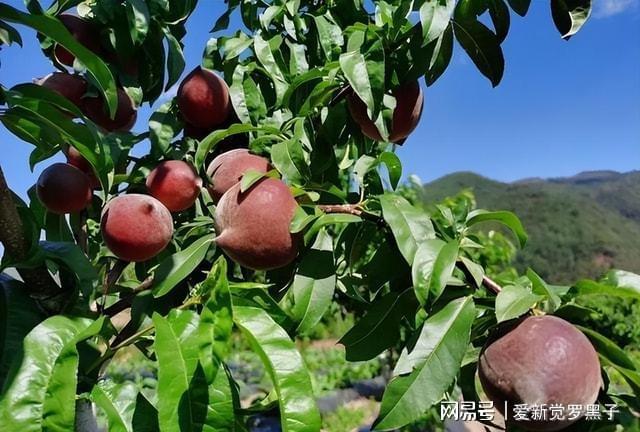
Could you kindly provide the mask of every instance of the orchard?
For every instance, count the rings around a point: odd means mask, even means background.
[[[8,89],[0,84],[0,123],[33,149],[28,164],[46,166],[24,203],[9,187],[0,168],[0,240],[4,248],[0,270],[13,269],[15,277],[0,273],[0,431],[95,431],[97,410],[105,414],[109,431],[248,431],[250,417],[276,411],[283,432],[320,432],[321,416],[297,341],[317,325],[331,308],[355,315],[355,324],[340,338],[348,361],[365,361],[384,355],[389,362],[386,387],[372,431],[393,431],[412,424],[446,402],[493,402],[497,416],[488,426],[510,430],[573,431],[637,430],[640,407],[640,365],[612,341],[583,324],[591,311],[575,302],[584,295],[640,299],[640,276],[614,269],[598,280],[582,280],[569,287],[546,283],[533,269],[510,279],[497,279],[471,258],[484,247],[478,229],[485,223],[504,226],[524,248],[528,235],[515,213],[442,205],[432,214],[412,202],[401,185],[402,165],[395,151],[419,124],[432,87],[448,67],[456,43],[494,87],[500,84],[505,66],[502,47],[512,20],[543,4],[526,0],[227,0],[224,15],[211,18],[212,33],[199,65],[185,65],[183,39],[197,0],[54,0],[50,6],[28,0],[24,12],[0,1],[0,45],[22,44],[23,28],[35,30],[44,56],[51,60],[51,73]],[[228,364],[235,337],[242,337],[259,356],[274,388],[266,398],[248,402],[239,398],[239,386]],[[157,396],[123,392],[104,372],[121,351],[134,347],[157,365]],[[575,36],[590,15],[591,0],[550,0],[553,23],[564,40]],[[552,419],[521,407],[582,406],[573,416]],[[146,104],[154,109],[148,124],[140,125],[137,110]],[[610,387],[612,374],[626,382],[624,393]],[[176,96],[158,107],[157,98],[174,87]],[[61,152],[67,162],[46,162]],[[149,148],[141,158],[131,150]],[[614,415],[592,416],[607,409]],[[20,67],[2,62],[0,69]],[[12,162],[6,153],[0,165]]]

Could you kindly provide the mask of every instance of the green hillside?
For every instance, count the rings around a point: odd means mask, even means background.
[[[596,277],[613,267],[640,273],[640,170],[622,174],[608,171],[583,172],[571,178],[545,179],[527,179],[512,183],[502,183],[468,172],[456,173],[446,176],[424,186],[424,197],[427,202],[435,202],[445,197],[454,195],[463,189],[471,189],[475,193],[479,208],[511,210],[520,216],[530,236],[529,244],[517,255],[518,268],[534,267],[545,278],[556,283],[570,282],[582,277]]]

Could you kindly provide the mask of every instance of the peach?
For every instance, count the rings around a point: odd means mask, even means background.
[[[84,99],[84,111],[86,116],[103,129],[109,132],[125,132],[130,131],[137,119],[137,112],[133,101],[122,88],[118,88],[117,92],[118,100],[118,104],[115,118],[111,119],[107,110],[106,104],[101,96],[90,97]]]
[[[422,112],[424,99],[422,91],[418,82],[414,81],[405,84],[397,88],[393,91],[393,95],[396,99],[396,107],[393,114],[391,130],[389,132],[389,142],[397,143],[404,140],[416,127],[420,119]],[[369,118],[366,105],[354,92],[348,98],[348,106],[353,119],[360,127],[363,134],[372,139],[379,141],[383,140],[374,122]]]
[[[58,18],[67,29],[78,42],[96,54],[100,55],[102,51],[97,30],[93,24],[86,20],[77,16],[68,14],[61,14]],[[75,56],[62,46],[58,44],[53,53],[60,63],[69,66],[73,66],[75,58]]]
[[[210,131],[223,124],[229,117],[232,110],[228,87],[224,80],[211,71],[197,67],[182,81],[177,93],[177,100],[178,106],[185,121],[194,127]]]
[[[479,359],[478,370],[481,383],[487,395],[494,401],[496,408],[502,411],[506,401],[509,411],[505,416],[508,423],[513,423],[513,408],[515,404],[541,405],[562,404],[565,408],[570,404],[588,405],[595,402],[602,384],[600,366],[598,355],[586,336],[568,322],[559,317],[548,316],[532,316],[505,324],[483,349]],[[574,421],[548,421],[518,421],[517,425],[525,429],[537,431],[555,431],[566,427]]]
[[[242,194],[239,182],[225,193],[218,204],[215,213],[215,223],[217,231],[216,244],[233,260],[245,267],[257,270],[268,270],[285,266],[294,260],[298,251],[298,238],[290,233],[290,224],[297,208],[297,204],[287,185],[280,180],[271,178],[263,178]]]
[[[197,174],[195,170],[187,162],[175,160],[161,162],[147,177],[146,183],[149,193],[165,205],[170,211],[175,212],[182,211],[192,207],[200,192],[202,185],[202,180]]]
[[[90,164],[81,154],[77,149],[73,147],[69,147],[66,154],[67,158],[67,163],[77,168],[85,174],[89,178],[92,189],[99,189],[101,186],[100,182],[97,177],[93,168]]]
[[[78,212],[87,207],[92,197],[92,192],[89,179],[82,171],[71,165],[63,163],[55,163],[42,172],[37,182],[36,188],[37,196],[44,206],[51,212],[57,214],[64,214]]]
[[[34,81],[35,83],[56,92],[67,99],[78,107],[81,107],[83,103],[83,97],[87,91],[88,86],[86,80],[79,75],[56,72]]]
[[[173,234],[173,221],[169,210],[159,201],[151,196],[139,194],[127,194],[111,199],[103,209],[101,221],[101,231],[104,241],[111,252],[119,258],[126,261],[139,262],[149,260],[166,248],[170,241]]]
[[[250,153],[247,149],[235,149],[218,155],[210,164],[207,169],[207,174],[211,179],[211,183],[208,187],[209,192],[214,202],[218,202],[224,193],[241,180],[243,176],[247,171],[252,170],[262,173],[266,173],[272,169],[271,165],[267,159]]]

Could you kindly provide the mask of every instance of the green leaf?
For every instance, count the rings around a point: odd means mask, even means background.
[[[266,173],[263,173],[256,170],[250,170],[246,171],[240,182],[241,184],[240,190],[242,194],[247,191],[254,184],[259,180],[266,176]]]
[[[456,38],[466,52],[477,67],[479,71],[489,79],[494,87],[498,85],[503,77],[504,69],[504,57],[498,38],[492,31],[479,21],[469,18],[452,21]]]
[[[293,281],[282,303],[293,319],[299,322],[297,332],[304,333],[310,331],[320,320],[331,304],[336,284],[336,268],[333,253],[333,245],[331,236],[322,228],[318,234],[314,243],[309,251],[305,253],[297,270]]]
[[[580,30],[590,16],[592,7],[591,0],[551,0],[551,10],[554,23],[563,38],[568,39]]]
[[[455,6],[455,0],[426,0],[422,5],[419,11],[423,37],[423,45],[426,45],[442,36],[448,25],[453,13]]]
[[[27,290],[23,283],[0,274],[0,389],[2,388],[10,366],[13,360],[21,351],[24,337],[39,323],[46,317],[40,311],[35,301],[27,294]]]
[[[234,306],[234,320],[236,324],[249,339],[255,351],[259,354],[266,369],[270,376],[275,388],[279,403],[281,422],[283,432],[317,432],[321,426],[320,414],[312,394],[311,380],[302,358],[295,346],[287,334],[264,310],[254,307]]]
[[[331,60],[335,60],[335,54],[340,52],[340,49],[344,43],[343,33],[341,28],[335,23],[332,17],[328,11],[324,16],[313,16],[314,21],[317,29],[319,42],[326,59]]]
[[[400,334],[400,323],[404,315],[413,315],[412,305],[414,301],[411,288],[399,293],[392,292],[377,299],[369,306],[365,315],[338,341],[346,347],[346,360],[351,361],[364,361],[371,360],[396,343]]]
[[[473,279],[473,282],[476,287],[481,287],[485,273],[484,268],[480,265],[465,257],[460,257],[462,264],[467,270]]]
[[[392,430],[408,424],[420,418],[430,407],[441,399],[457,375],[469,343],[471,329],[475,316],[475,308],[471,296],[454,300],[437,313],[427,319],[421,331],[416,345],[411,352],[403,351],[395,372],[401,374],[409,373],[409,375],[396,377],[389,384],[383,396],[379,416],[374,425],[374,430]]]
[[[147,399],[142,393],[139,393],[136,399],[136,404],[132,420],[132,427],[134,432],[155,432],[159,431],[158,416],[157,410]]]
[[[594,330],[578,325],[575,326],[586,335],[598,353],[609,361],[612,365],[631,370],[637,370],[638,367],[622,348],[618,347],[616,343]]]
[[[126,14],[129,21],[129,29],[133,43],[136,45],[141,45],[144,41],[147,35],[149,28],[149,24],[151,19],[148,7],[144,0],[131,0],[126,3]]]
[[[323,214],[315,220],[315,221],[307,231],[304,236],[305,244],[309,244],[314,237],[320,230],[322,228],[329,225],[339,224],[358,223],[363,221],[359,216],[348,214]]]
[[[165,29],[164,33],[167,40],[168,51],[167,62],[168,79],[164,90],[168,90],[176,83],[177,83],[185,67],[185,60],[182,46],[179,40],[174,37],[170,30]]]
[[[519,15],[524,17],[527,13],[529,9],[531,2],[531,0],[507,0],[511,8],[515,12]]]
[[[536,295],[524,287],[515,285],[504,286],[501,292],[497,295],[495,305],[495,312],[498,322],[501,322],[516,318],[528,312],[531,308],[534,305],[542,299],[542,296]]]
[[[425,80],[428,86],[431,86],[444,72],[450,63],[453,53],[453,25],[450,23],[443,33],[438,39],[431,55],[431,58],[428,69],[425,75]]]
[[[74,430],[77,377],[79,358],[76,344],[101,332],[105,323],[105,316],[96,321],[88,319],[74,318],[58,315],[46,320],[34,328],[24,340],[21,355],[16,358],[3,388],[0,406],[0,423],[8,430],[35,432],[43,430],[64,432]]]
[[[22,47],[23,45],[21,36],[17,30],[11,26],[1,21],[0,22],[0,44],[11,45],[12,43],[16,43]]]
[[[179,251],[162,261],[154,272],[154,279],[158,283],[154,283],[153,294],[155,298],[164,296],[183,280],[189,276],[198,266],[204,259],[206,254],[214,240],[215,235],[211,234],[197,239],[188,247]]]
[[[0,19],[25,25],[45,35],[60,44],[76,57],[78,60],[86,66],[89,73],[94,79],[103,94],[112,115],[115,115],[117,107],[117,92],[114,78],[106,64],[96,55],[77,41],[60,21],[53,16],[32,14],[24,13],[6,4],[0,3]]]
[[[469,213],[466,222],[467,226],[471,226],[478,223],[490,221],[491,222],[497,222],[503,224],[511,230],[517,238],[521,247],[524,247],[528,238],[527,234],[519,218],[511,212],[503,211],[490,212],[485,210],[476,210]]]
[[[153,316],[153,321],[156,331],[154,345],[158,366],[158,386],[157,384],[159,422],[160,430],[168,432],[176,432],[196,430],[202,430],[205,423],[208,403],[208,387],[203,375],[202,368],[199,363],[200,349],[198,326],[198,316],[192,311],[183,311],[173,310],[166,319],[155,312]]]
[[[300,206],[298,206],[291,222],[290,229],[290,233],[297,233],[301,232],[310,224],[316,220],[318,216],[314,214],[309,214]]]
[[[375,101],[369,76],[367,69],[367,64],[364,55],[357,51],[352,51],[341,54],[339,61],[341,69],[352,88],[360,99],[364,102],[370,112],[376,114],[377,109],[379,102]]]
[[[527,271],[527,278],[531,281],[532,285],[532,290],[534,294],[540,295],[546,297],[549,301],[549,305],[551,313],[552,312],[559,308],[561,304],[560,298],[547,284],[536,272],[529,268]]]
[[[82,250],[74,243],[44,241],[39,244],[45,252],[46,258],[52,261],[63,264],[78,278],[78,285],[84,295],[88,297],[92,294],[97,282],[98,277],[98,273]]]
[[[446,243],[438,239],[430,239],[422,242],[416,252],[412,266],[412,279],[416,296],[422,305],[426,304],[427,298],[431,297],[432,302],[438,299],[452,276],[458,256],[459,248],[459,244],[456,240]]]
[[[44,219],[45,227],[46,240],[53,242],[75,242],[74,238],[65,215],[60,215],[45,211]]]
[[[571,288],[571,292],[576,296],[606,295],[621,298],[635,298],[640,299],[640,287],[634,286],[616,286],[589,280],[582,280],[578,282]]]
[[[274,85],[276,93],[276,101],[278,104],[282,102],[285,92],[286,93],[288,85],[287,81],[282,71],[277,63],[271,48],[270,41],[264,40],[260,31],[254,35],[253,42],[255,55],[259,61],[268,73],[270,78]]]
[[[504,0],[487,0],[488,9],[492,20],[497,38],[500,43],[504,42],[508,34],[510,26],[510,16],[508,7]]]
[[[151,142],[151,153],[154,157],[159,158],[166,154],[170,148],[173,140],[182,127],[181,123],[175,113],[171,113],[173,106],[172,102],[167,102],[158,108],[151,116],[149,122],[149,138]]]
[[[399,249],[408,264],[412,264],[416,253],[420,244],[427,240],[435,238],[435,231],[432,223],[427,213],[413,206],[405,199],[399,195],[387,193],[381,196],[380,201],[384,219],[390,227],[396,240]]]
[[[91,392],[91,400],[99,407],[103,410],[107,418],[109,432],[133,432],[132,421],[136,404],[136,399],[138,395],[138,390],[133,382],[126,382],[122,384],[117,384],[112,381],[101,381],[96,384]]]
[[[200,330],[205,336],[205,343],[203,350],[209,357],[214,359],[219,363],[225,359],[230,349],[231,335],[233,326],[231,297],[228,279],[227,278],[227,263],[224,257],[220,257],[214,264],[206,279],[202,284],[202,290],[208,297],[201,314],[200,326]]]
[[[603,282],[613,285],[617,287],[622,287],[631,289],[635,289],[640,291],[640,275],[631,272],[620,270],[611,270],[604,276]]]
[[[275,144],[271,148],[271,159],[274,165],[287,181],[296,184],[303,184],[308,175],[308,171],[303,149],[300,141],[294,138]]]
[[[199,169],[203,166],[207,156],[219,142],[233,135],[251,132],[263,132],[269,134],[280,135],[280,130],[276,128],[267,126],[254,126],[247,124],[235,124],[226,129],[214,131],[201,141],[198,146],[195,157],[195,166]]]
[[[378,158],[379,162],[384,164],[387,168],[392,189],[396,189],[402,176],[402,165],[399,158],[395,153],[391,152],[383,152]]]

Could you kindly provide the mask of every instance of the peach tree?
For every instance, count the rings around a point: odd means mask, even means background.
[[[444,401],[492,399],[506,417],[508,429],[556,430],[567,427],[582,431],[637,426],[640,394],[640,366],[612,341],[582,325],[591,312],[573,301],[580,296],[640,297],[640,276],[615,269],[598,281],[582,280],[570,287],[548,284],[531,269],[523,276],[492,278],[475,258],[484,246],[476,228],[486,222],[505,225],[523,247],[528,237],[516,215],[503,211],[474,210],[464,203],[449,201],[430,213],[401,194],[402,165],[394,151],[418,125],[428,90],[446,70],[457,43],[494,87],[500,83],[505,68],[502,48],[513,13],[525,17],[532,0],[227,0],[224,14],[211,18],[212,34],[199,65],[180,82],[184,69],[183,40],[196,0],[55,0],[46,8],[36,0],[25,0],[26,12],[0,2],[0,44],[21,44],[21,25],[35,30],[43,51],[57,71],[33,82],[0,89],[0,123],[18,138],[33,146],[29,161],[31,168],[62,152],[68,162],[48,165],[29,194],[28,203],[10,191],[0,170],[0,240],[4,247],[0,270],[14,270],[0,275],[0,429],[11,431],[95,430],[94,406],[106,413],[109,431],[243,431],[250,416],[276,410],[284,431],[320,431],[321,421],[308,372],[294,340],[314,328],[333,304],[357,317],[354,325],[341,339],[348,361],[364,361],[385,354],[393,368],[373,430],[394,430],[412,423]],[[234,335],[243,336],[259,356],[274,386],[270,395],[249,405],[239,400],[239,387],[227,364]],[[133,346],[157,364],[157,393],[154,398],[113,382],[104,369],[124,348]],[[591,0],[550,0],[553,22],[565,40],[577,33],[590,14]],[[513,411],[517,403],[541,406],[583,404],[574,417],[554,422]],[[155,109],[146,125],[136,124],[138,108],[147,103]],[[593,410],[616,405],[614,420],[594,419]],[[610,376],[624,384],[610,386]]]

